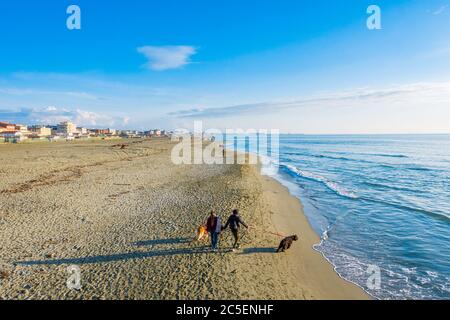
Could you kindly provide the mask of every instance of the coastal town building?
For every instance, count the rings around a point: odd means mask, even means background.
[[[31,133],[32,137],[48,137],[52,135],[52,129],[48,127],[40,125],[32,125],[34,126],[29,126],[28,129]]]
[[[77,132],[78,134],[83,136],[88,135],[88,129],[83,127],[77,127]]]
[[[153,130],[145,131],[144,134],[145,136],[152,137],[157,137],[166,136],[166,132],[165,130],[155,129],[151,129]]]
[[[117,130],[109,128],[107,129],[90,129],[83,127],[78,127],[70,121],[65,121],[55,125],[30,125],[14,124],[3,121],[0,121],[0,141],[11,142],[15,143],[25,141],[26,139],[37,140],[48,139],[48,141],[52,141],[62,140],[71,141],[77,139],[87,139],[90,137],[98,137],[107,138],[111,137],[132,138],[156,137],[163,136],[167,136],[166,131],[158,129],[154,129],[146,131],[132,130]]]
[[[12,131],[16,131],[16,125],[14,124],[9,123],[5,122],[0,122],[0,134],[1,132]]]
[[[134,130],[123,130],[121,131],[120,131],[119,135],[124,138],[140,138],[144,136],[144,133],[140,131]]]
[[[90,135],[97,136],[114,136],[117,134],[117,130],[108,128],[109,129],[92,129],[88,130]]]
[[[58,126],[56,125],[47,125],[46,127],[50,129],[51,130],[51,134],[52,136],[56,136],[57,134]]]
[[[23,133],[28,133],[29,131],[27,126],[25,125],[20,124],[16,124],[15,126],[15,130],[18,131],[22,132]]]
[[[77,129],[75,124],[69,121],[64,121],[57,125],[57,134],[59,135],[68,136],[72,136],[75,132],[76,134]]]

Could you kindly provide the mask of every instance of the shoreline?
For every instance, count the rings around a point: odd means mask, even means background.
[[[278,180],[275,176],[271,176],[270,174],[266,174],[262,172],[260,167],[260,173],[262,177],[266,177],[271,179],[278,183],[281,188],[286,190],[284,191],[290,194],[289,195],[299,201],[300,205],[300,210],[299,214],[305,217],[307,221],[307,225],[305,228],[309,227],[312,231],[317,237],[317,242],[312,245],[311,249],[320,254],[327,263],[330,264],[336,274],[343,280],[361,289],[364,293],[366,295],[371,299],[377,299],[374,297],[362,287],[358,284],[352,281],[345,278],[337,271],[336,267],[323,252],[319,251],[316,246],[321,244],[323,240],[321,239],[319,234],[316,233],[311,225],[307,216],[304,211],[305,209],[303,205],[302,199],[292,193],[288,186],[284,185],[282,181]],[[295,219],[295,217],[292,218]]]
[[[314,298],[329,300],[341,300],[354,299],[359,300],[374,299],[364,289],[342,277],[336,271],[334,267],[325,256],[313,247],[320,242],[320,238],[312,228],[304,212],[303,206],[300,199],[291,194],[288,188],[284,186],[275,178],[260,173],[266,197],[273,201],[279,209],[272,217],[275,228],[289,235],[294,234],[299,231],[299,241],[290,249],[296,252],[288,257],[290,264],[297,266],[297,271],[301,279],[311,279],[306,282],[306,286],[314,287],[318,296]],[[303,263],[303,267],[298,265]]]

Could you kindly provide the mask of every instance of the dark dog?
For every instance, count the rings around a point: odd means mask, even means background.
[[[289,249],[292,245],[294,241],[298,241],[298,237],[297,235],[293,235],[293,236],[288,237],[282,240],[277,250],[277,253],[284,252]]]

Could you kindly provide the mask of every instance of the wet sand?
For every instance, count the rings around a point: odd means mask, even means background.
[[[367,295],[359,288],[341,279],[321,255],[312,249],[312,245],[319,241],[302,212],[301,203],[275,180],[260,175],[258,166],[245,165],[174,165],[170,160],[171,143],[165,139],[151,141],[129,140],[20,144],[16,145],[0,144],[0,260],[0,299],[368,299]],[[207,243],[192,242],[196,228],[203,223],[212,207],[225,220],[234,208],[239,208],[243,219],[256,228],[243,230],[242,249],[236,253],[230,252],[232,237],[229,231],[223,233],[220,240],[221,252],[211,253]],[[298,234],[301,238],[288,253],[276,255],[275,250],[281,238],[271,233],[287,235]],[[66,282],[70,275],[67,269],[72,264],[81,269],[81,290],[68,289]]]

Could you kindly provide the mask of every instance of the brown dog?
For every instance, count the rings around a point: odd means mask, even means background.
[[[292,245],[294,241],[298,241],[298,237],[297,235],[293,235],[293,236],[288,237],[282,240],[277,250],[277,253],[284,252],[289,249]]]

